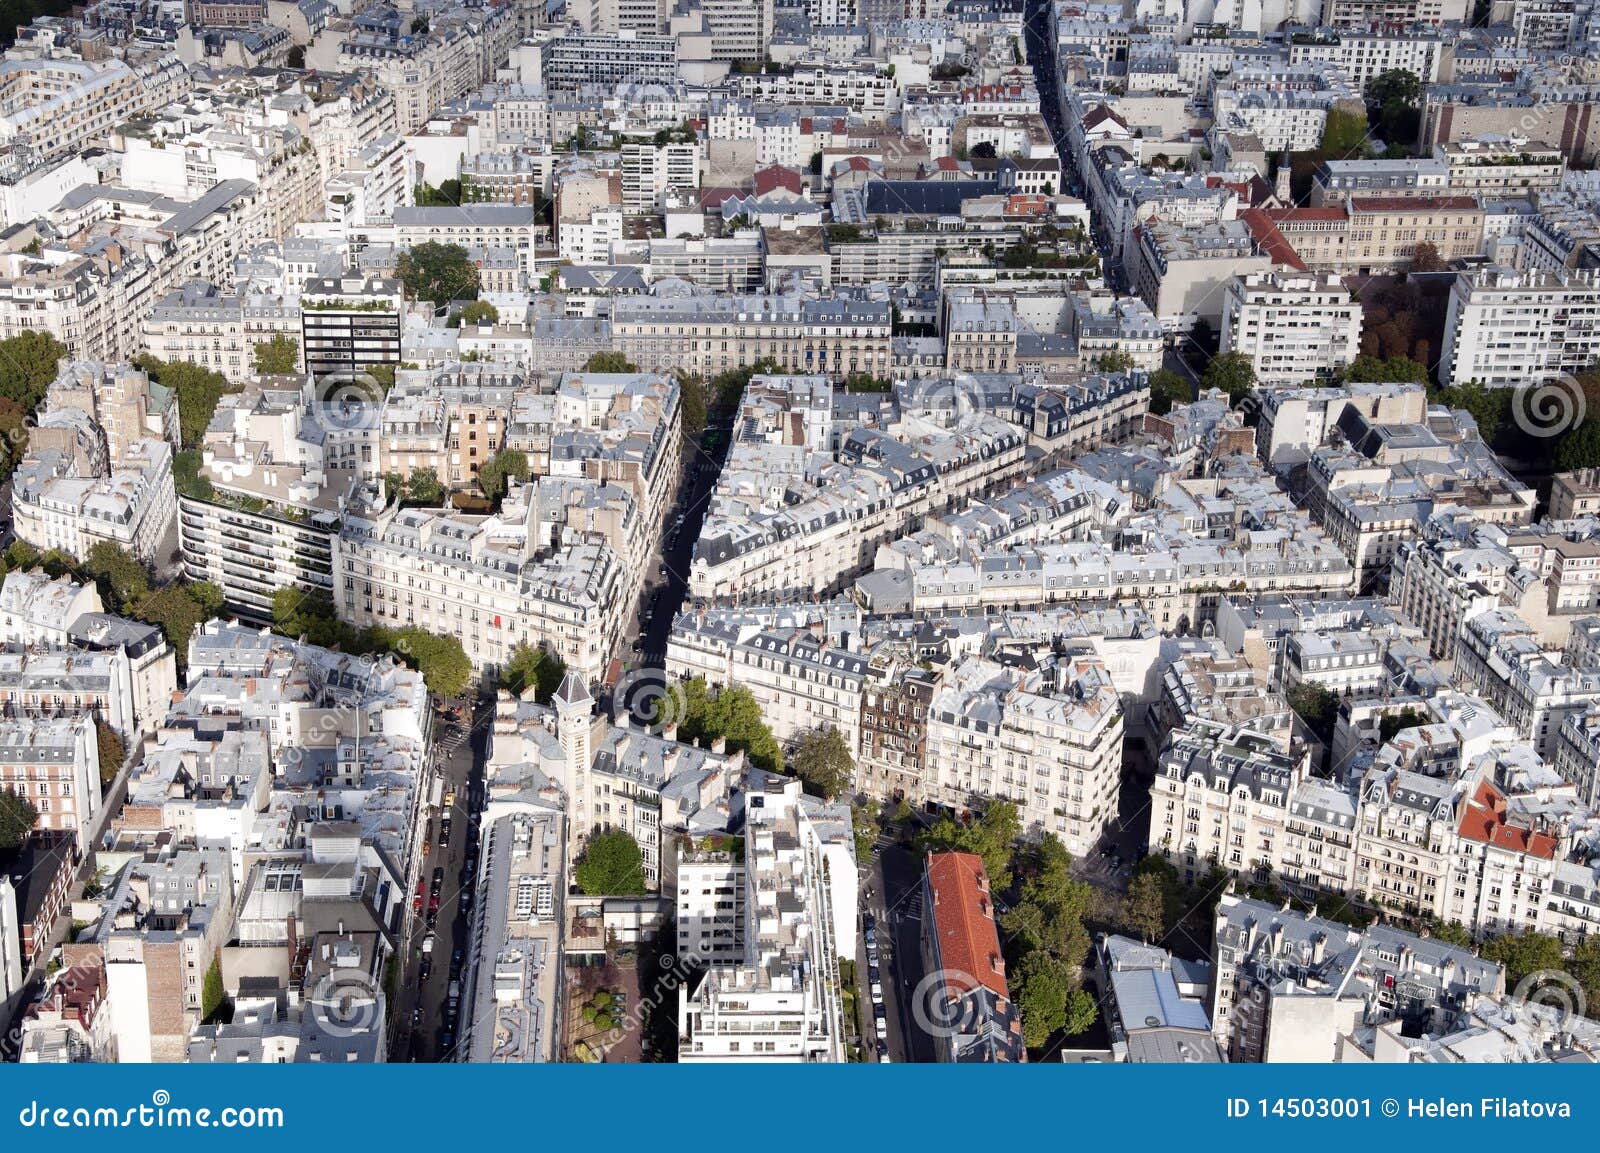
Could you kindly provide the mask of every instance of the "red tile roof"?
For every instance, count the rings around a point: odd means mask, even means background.
[[[1304,271],[1308,268],[1293,246],[1283,235],[1267,210],[1252,208],[1240,212],[1240,218],[1249,229],[1258,247],[1277,264],[1290,266],[1298,271]]]
[[[1438,211],[1450,211],[1469,210],[1478,207],[1475,198],[1464,196],[1446,196],[1430,197],[1418,196],[1385,198],[1379,197],[1352,197],[1349,202],[1351,212]]]
[[[763,196],[777,189],[782,188],[798,196],[803,190],[803,182],[799,173],[792,169],[779,165],[771,165],[756,172],[753,178],[754,195]]]
[[[1526,827],[1509,823],[1506,797],[1491,783],[1485,781],[1480,783],[1474,795],[1463,807],[1459,831],[1464,838],[1491,846],[1546,859],[1554,859],[1557,847],[1556,839]]]
[[[1002,954],[994,921],[994,910],[981,857],[973,854],[951,852],[930,854],[927,863],[928,884],[932,895],[932,908],[924,912],[932,917],[943,971],[947,974],[947,986],[953,995],[965,995],[972,987],[958,979],[964,974],[998,996],[1009,999]]]

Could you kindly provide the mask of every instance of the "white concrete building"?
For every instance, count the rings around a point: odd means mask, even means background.
[[[1220,330],[1220,349],[1223,353],[1236,352],[1250,359],[1258,384],[1265,386],[1296,385],[1333,376],[1359,356],[1363,308],[1338,277],[1331,274],[1294,274],[1282,269],[1236,277],[1226,285]]]

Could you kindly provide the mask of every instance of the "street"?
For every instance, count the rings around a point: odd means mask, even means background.
[[[431,847],[420,870],[425,888],[423,910],[427,911],[427,887],[436,869],[444,870],[432,953],[425,959],[421,947],[428,931],[425,916],[413,917],[411,939],[402,944],[403,969],[391,1011],[394,1027],[391,1060],[434,1061],[450,1059],[444,1043],[459,1036],[459,1022],[445,1019],[449,982],[460,975],[462,962],[453,959],[460,948],[463,962],[467,946],[469,913],[461,898],[472,889],[467,855],[472,849],[472,869],[476,867],[477,831],[475,820],[484,803],[484,765],[493,715],[493,695],[478,696],[469,724],[445,713],[440,716],[435,733],[434,760],[443,782],[441,797],[454,796],[454,804],[438,811],[428,810],[423,819],[429,822]],[[450,815],[450,839],[440,845],[444,814]],[[421,977],[426,959],[427,977]]]
[[[699,437],[686,442],[678,497],[669,511],[654,577],[646,583],[638,615],[629,621],[625,636],[631,651],[621,654],[627,671],[663,665],[673,620],[682,609],[687,595],[689,567],[709,502],[730,443],[731,415],[713,419]],[[708,436],[715,436],[715,445],[709,452],[702,447]],[[647,607],[651,613],[648,623],[643,622],[642,615]],[[680,515],[683,519],[681,525],[674,525]]]
[[[875,918],[885,1014],[881,1029],[892,1063],[933,1063],[936,1059],[933,1040],[917,1025],[914,1003],[924,975],[921,944],[923,910],[921,888],[922,863],[918,852],[885,836],[880,836],[877,853],[870,863],[861,907]],[[870,1052],[879,1033],[878,1022],[868,1023],[873,1014],[867,953],[864,939],[857,961],[864,1029]]]

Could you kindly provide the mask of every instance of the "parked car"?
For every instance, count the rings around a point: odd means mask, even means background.
[[[424,958],[419,968],[418,978],[420,983],[425,983],[431,975],[432,969],[432,964],[431,960]]]
[[[436,935],[430,932],[425,935],[422,944],[422,953],[426,956],[430,955],[434,949],[436,941]]]

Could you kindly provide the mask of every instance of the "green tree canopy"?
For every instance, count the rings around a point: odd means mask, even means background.
[[[1555,468],[1560,471],[1571,471],[1600,466],[1600,419],[1586,419],[1561,437],[1556,446],[1554,457]]]
[[[804,783],[807,791],[830,800],[838,797],[850,790],[854,782],[855,765],[848,741],[834,726],[821,726],[802,735],[794,752],[793,767],[796,774]]]
[[[1321,684],[1310,682],[1305,682],[1298,685],[1287,694],[1289,704],[1311,730],[1326,744],[1331,742],[1340,703],[1338,695]]]
[[[401,254],[396,263],[396,272],[408,296],[415,300],[430,302],[439,308],[453,300],[473,300],[478,296],[480,280],[478,267],[464,247],[430,241],[413,246],[410,250]]]
[[[1011,882],[1011,862],[1021,829],[1016,807],[1011,801],[993,800],[974,821],[961,822],[948,815],[940,818],[921,836],[923,851],[938,852],[952,851],[972,853],[981,857],[992,888],[1000,892],[1008,889]]]
[[[458,637],[434,634],[420,628],[408,627],[393,631],[390,648],[421,674],[428,689],[439,696],[448,699],[459,697],[472,681],[472,666]]]
[[[445,499],[446,491],[435,470],[431,466],[413,469],[405,484],[405,499],[408,504],[426,507],[437,507],[442,505]]]
[[[492,304],[486,301],[474,300],[465,305],[460,315],[462,325],[493,325],[499,321],[499,310]]]
[[[624,830],[608,830],[591,836],[576,866],[575,879],[581,890],[588,896],[642,896],[647,892],[642,853],[634,839]]]
[[[115,730],[104,722],[97,720],[95,724],[96,732],[100,782],[103,788],[107,786],[115,779],[126,756],[125,744]]]
[[[1170,369],[1162,368],[1150,374],[1149,380],[1150,394],[1150,411],[1156,415],[1167,415],[1175,405],[1188,404],[1193,400],[1193,389],[1185,378]]]
[[[552,651],[539,646],[521,645],[512,654],[501,672],[500,687],[519,697],[530,687],[535,688],[535,700],[541,704],[549,704],[566,671],[565,662]]]
[[[183,449],[193,449],[198,447],[221,398],[239,390],[222,375],[187,361],[164,361],[142,352],[132,362],[158,383],[176,392],[179,406],[180,436]]]
[[[1237,352],[1225,352],[1212,357],[1207,364],[1201,379],[1202,389],[1220,389],[1228,395],[1230,404],[1236,404],[1249,394],[1255,384],[1256,378],[1253,365],[1249,357]]]
[[[1401,730],[1422,725],[1427,723],[1427,717],[1415,708],[1408,706],[1395,713],[1383,716],[1380,721],[1379,732],[1380,742],[1387,743]]]
[[[162,629],[173,648],[180,666],[186,664],[189,643],[196,629],[215,614],[184,585],[174,582],[154,591],[139,601],[134,611],[137,618]]]
[[[690,436],[697,436],[704,428],[707,421],[707,404],[705,383],[703,377],[680,370],[676,374],[680,389],[680,418],[683,431]]]
[[[681,683],[675,691],[681,704],[681,719],[678,725],[679,738],[686,741],[698,739],[704,744],[719,738],[725,739],[729,751],[743,751],[752,764],[768,771],[783,771],[783,757],[781,748],[763,718],[759,704],[749,689],[742,685],[728,686],[713,693],[702,678],[697,677]]]
[[[1041,1049],[1056,1032],[1066,1026],[1068,1002],[1074,990],[1074,975],[1066,965],[1043,951],[1033,951],[1025,956],[1015,979],[1015,996],[1022,1023],[1024,1045],[1033,1050]]]
[[[120,613],[146,596],[150,590],[149,574],[143,565],[124,549],[109,541],[101,541],[93,545],[82,568],[84,574],[96,580],[103,599],[111,611]]]
[[[276,333],[268,340],[254,345],[254,361],[256,373],[262,375],[291,374],[299,370],[299,343],[290,334]]]
[[[0,341],[0,396],[15,403],[23,412],[32,414],[57,376],[59,360],[67,356],[67,348],[52,335],[40,331],[22,333]]]
[[[26,841],[32,831],[38,815],[33,804],[10,788],[0,790],[0,850],[11,850]]]
[[[1487,959],[1505,967],[1507,989],[1512,989],[1525,978],[1538,972],[1562,970],[1565,958],[1560,940],[1551,935],[1533,932],[1495,937],[1483,944],[1482,955]]]
[[[607,350],[593,353],[584,364],[582,371],[596,373],[637,373],[640,369],[622,353],[614,350]]]
[[[1121,906],[1121,924],[1129,932],[1147,943],[1159,941],[1166,931],[1167,911],[1165,887],[1157,875],[1146,873],[1132,878]]]
[[[526,454],[514,449],[505,449],[484,463],[479,469],[478,482],[485,495],[492,501],[499,501],[508,491],[510,481],[525,483],[530,477],[530,467]]]

